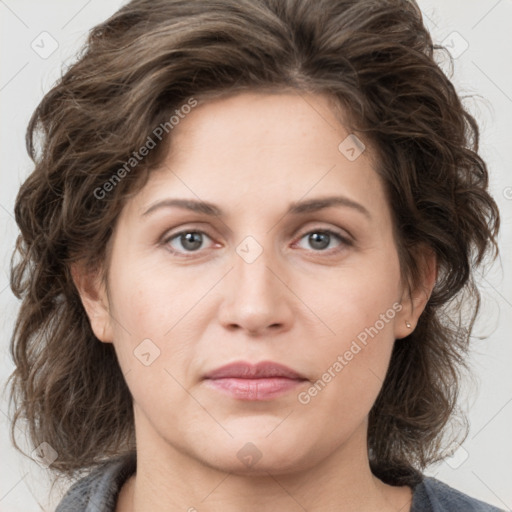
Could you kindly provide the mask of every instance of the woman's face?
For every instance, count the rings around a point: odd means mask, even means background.
[[[88,310],[96,335],[104,341],[113,343],[133,398],[138,444],[157,454],[178,454],[226,471],[270,471],[274,473],[305,469],[339,452],[366,450],[366,419],[385,377],[394,340],[409,334],[404,321],[415,321],[400,279],[399,262],[392,234],[391,212],[381,183],[369,160],[369,148],[363,149],[337,121],[325,96],[246,93],[197,106],[173,128],[171,150],[162,168],[153,172],[147,185],[125,205],[113,234],[107,297]],[[262,365],[255,374],[245,367],[262,362],[275,363],[290,369]],[[175,200],[187,201],[194,209],[170,203]],[[220,372],[213,371],[232,363],[241,363]],[[320,201],[340,197],[322,208]]]

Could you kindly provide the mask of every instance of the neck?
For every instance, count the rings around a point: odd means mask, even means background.
[[[159,439],[156,443],[154,438],[137,439],[137,472],[122,489],[116,512],[139,512],[150,510],[156,512],[174,510],[193,512],[222,512],[291,511],[374,512],[409,511],[413,493],[409,487],[394,487],[384,484],[371,473],[366,450],[366,428],[361,428],[345,445],[335,448],[328,457],[313,465],[286,472],[253,469],[249,472],[231,471],[205,464]]]

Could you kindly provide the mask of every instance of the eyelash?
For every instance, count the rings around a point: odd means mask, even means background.
[[[178,238],[183,235],[192,233],[205,235],[211,239],[211,237],[204,231],[193,229],[187,229],[178,232],[166,237],[162,240],[162,244],[168,247],[168,248],[171,253],[184,258],[192,257],[190,256],[184,256],[182,252],[170,248],[170,242],[173,240]],[[353,245],[353,241],[348,238],[333,230],[324,228],[315,228],[304,233],[298,238],[298,242],[305,237],[314,233],[326,234],[333,237],[337,238],[344,246],[349,247]],[[344,249],[340,247],[336,249],[324,250],[316,250],[312,249],[311,252],[316,253],[326,253],[329,255],[333,255]],[[196,251],[189,251],[188,254],[194,255],[195,253],[199,253],[200,249]]]

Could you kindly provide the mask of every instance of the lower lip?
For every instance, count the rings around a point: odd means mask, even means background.
[[[276,398],[289,392],[306,381],[305,380],[280,377],[273,377],[271,378],[248,379],[244,378],[229,378],[207,379],[208,385],[221,392],[237,399],[253,401],[266,400]]]

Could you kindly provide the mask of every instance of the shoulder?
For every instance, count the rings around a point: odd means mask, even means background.
[[[119,492],[124,482],[135,472],[136,464],[135,455],[131,454],[112,459],[97,467],[89,474],[82,478],[72,485],[57,507],[55,512],[114,512]]]
[[[414,492],[411,512],[456,512],[460,511],[469,512],[503,512],[499,508],[485,503],[469,496],[432,477],[423,477],[422,481],[415,487]]]

